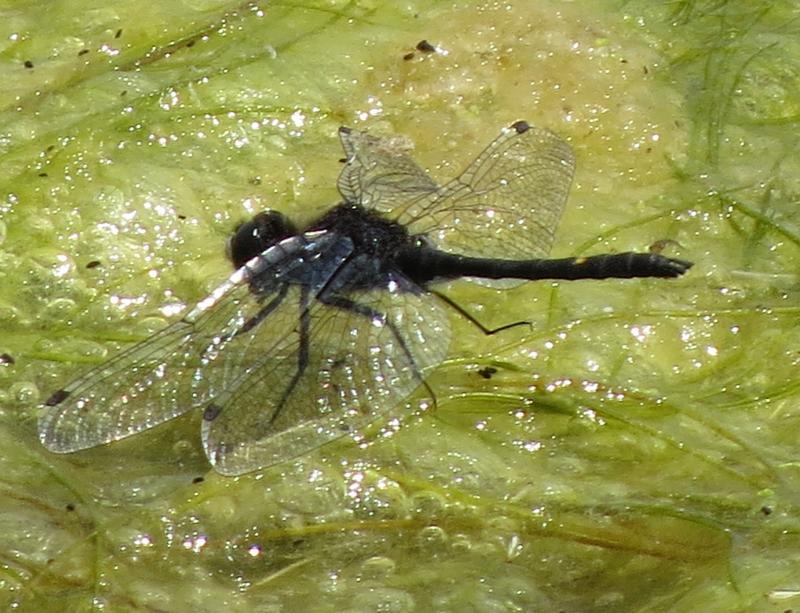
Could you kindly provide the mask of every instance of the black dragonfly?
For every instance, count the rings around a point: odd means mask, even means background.
[[[507,128],[455,179],[440,187],[409,156],[397,139],[376,137],[343,127],[338,132],[347,158],[337,184],[343,201],[301,230],[277,211],[262,212],[240,227],[227,246],[236,271],[180,320],[105,362],[55,393],[44,403],[39,422],[40,441],[52,452],[66,453],[118,440],[155,426],[195,408],[203,408],[202,441],[207,457],[218,472],[235,476],[296,457],[369,424],[424,384],[426,375],[445,358],[450,338],[447,309],[453,307],[488,334],[507,327],[489,330],[431,285],[437,281],[465,277],[485,279],[586,279],[681,276],[693,264],[653,253],[626,253],[546,260],[570,188],[575,161],[570,146],[555,134],[520,121]]]

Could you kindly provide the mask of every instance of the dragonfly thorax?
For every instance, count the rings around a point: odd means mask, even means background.
[[[365,208],[360,205],[345,202],[334,207],[310,225],[307,231],[327,230],[349,238],[352,242],[356,253],[374,257],[386,263],[390,263],[401,248],[416,244],[415,240],[404,226],[387,218],[379,212]]]

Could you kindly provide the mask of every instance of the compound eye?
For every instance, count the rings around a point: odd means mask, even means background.
[[[281,213],[269,210],[259,213],[250,220],[239,225],[233,235],[228,240],[226,252],[234,267],[238,269],[251,259],[282,240],[297,233],[295,226]]]

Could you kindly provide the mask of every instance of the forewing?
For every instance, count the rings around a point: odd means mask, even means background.
[[[502,132],[467,168],[460,176],[437,191],[426,196],[408,199],[391,213],[413,233],[426,235],[431,242],[443,250],[472,256],[514,259],[542,258],[549,254],[570,187],[574,171],[574,154],[566,142],[549,130],[533,127],[523,122],[517,122]]]
[[[208,457],[219,473],[234,475],[269,466],[306,453],[333,440],[358,430],[396,405],[420,386],[426,373],[444,359],[449,341],[449,328],[446,315],[441,306],[426,293],[403,278],[391,274],[383,289],[338,292],[325,303],[311,295],[305,312],[302,291],[296,287],[270,319],[270,324],[285,332],[277,339],[264,330],[254,331],[253,344],[265,345],[262,359],[253,365],[223,394],[215,399],[212,410],[207,410],[203,425],[203,440]],[[303,352],[300,320],[304,311],[308,316],[308,356],[305,370],[298,376],[299,357]],[[345,264],[351,268],[358,268],[358,261]],[[342,308],[351,300],[353,308]]]
[[[297,327],[297,317],[287,319],[286,312],[294,308],[299,287],[305,287],[308,292],[316,292],[327,284],[330,278],[341,266],[353,249],[351,239],[332,233],[316,232],[294,237],[281,242],[293,256],[280,265],[271,264],[265,256],[271,253],[271,249],[251,263],[260,269],[253,272],[248,293],[242,301],[242,306],[234,318],[218,322],[216,334],[209,338],[201,352],[197,370],[193,378],[193,384],[197,390],[193,395],[206,405],[223,397],[236,385],[244,373],[248,373],[262,364],[269,353],[275,350],[280,339],[291,329]]]
[[[406,153],[408,149],[399,137],[380,138],[347,128],[340,128],[339,135],[345,154],[345,164],[338,180],[338,188],[345,201],[384,212],[388,212],[409,201],[434,192],[440,188]]]
[[[40,441],[51,451],[64,454],[126,437],[175,417],[193,407],[186,388],[184,373],[192,368],[192,361],[197,355],[196,345],[192,340],[197,337],[196,324],[184,318],[108,360],[52,395],[41,409],[38,426]]]
[[[297,278],[330,242],[325,235],[312,243],[300,236],[290,238],[271,248],[239,269],[179,321],[115,356],[55,393],[41,408],[39,423],[39,439],[51,452],[66,453],[121,439],[162,423],[198,406],[205,405],[224,388],[227,379],[219,365],[223,363],[227,366],[258,359],[250,351],[233,354],[224,362],[220,359],[230,339],[263,309],[263,305],[280,293],[289,279]],[[258,295],[251,290],[256,285],[261,289]]]

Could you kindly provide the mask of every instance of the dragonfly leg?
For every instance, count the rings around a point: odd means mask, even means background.
[[[258,311],[255,315],[251,317],[234,333],[234,337],[245,333],[251,330],[269,316],[281,303],[286,296],[290,284],[284,283],[280,288],[277,295],[267,304]]]
[[[299,343],[297,357],[297,369],[288,383],[279,401],[275,406],[275,410],[269,418],[268,423],[272,424],[280,414],[287,400],[308,366],[310,317],[309,310],[309,289],[305,286],[301,286],[299,305]],[[285,297],[288,290],[288,284],[284,284],[280,290],[278,295],[243,324],[230,338],[234,337],[251,329],[267,318]],[[224,406],[214,401],[205,408],[203,419],[208,422],[215,420],[223,410]]]
[[[343,296],[322,292],[317,297],[318,300],[329,306],[353,313],[371,319],[377,319],[387,326],[397,341],[410,365],[414,376],[420,384],[424,386],[432,400],[435,407],[437,403],[435,394],[424,378],[417,366],[414,358],[401,334],[392,321],[387,318],[385,314],[367,305],[362,304]]]
[[[524,325],[531,326],[531,322],[527,321],[520,321],[514,322],[495,328],[489,328],[482,323],[474,316],[445,294],[438,292],[437,290],[427,290],[452,308],[465,319],[477,327],[486,335],[492,335],[511,328]]]
[[[309,359],[309,337],[310,323],[309,300],[309,286],[301,285],[300,289],[299,312],[299,342],[297,356],[297,368],[284,391],[279,401],[276,405],[273,413],[269,420],[270,425],[274,422],[282,411],[288,398],[294,390],[298,382],[303,375],[308,365]]]

